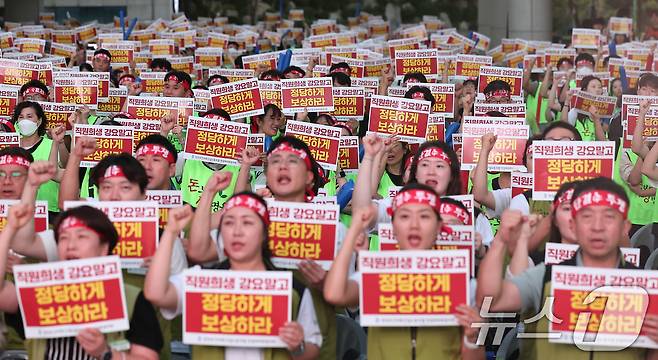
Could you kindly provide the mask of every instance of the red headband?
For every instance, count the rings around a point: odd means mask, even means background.
[[[231,120],[222,116],[217,114],[210,113],[205,115],[202,117],[216,120],[229,121]]]
[[[465,225],[470,224],[470,215],[467,211],[460,207],[456,205],[445,202],[440,203],[440,212],[441,216],[448,215],[456,217]]]
[[[121,83],[125,80],[130,81],[128,82],[134,83],[136,80],[135,76],[131,74],[126,74],[121,77],[119,81]]]
[[[30,166],[30,162],[26,159],[25,158],[20,156],[6,155],[2,155],[1,157],[0,155],[0,165],[14,165],[21,166],[27,168],[31,167]]]
[[[38,87],[28,87],[23,93],[24,98],[26,96],[37,94],[47,98],[47,96],[46,92],[42,89]]]
[[[88,226],[86,223],[74,216],[70,216],[66,218],[60,223],[58,230],[58,234],[66,230],[76,228],[84,228],[98,234],[98,232]]]
[[[137,157],[143,155],[154,155],[159,156],[167,160],[167,162],[171,164],[175,162],[173,154],[168,150],[164,147],[157,144],[145,144],[137,149],[135,156]]]
[[[270,222],[269,213],[267,207],[253,197],[245,194],[240,195],[236,195],[230,198],[225,204],[223,209],[224,213],[229,210],[236,207],[241,207],[246,208],[255,212],[262,220],[268,227]]]
[[[178,84],[182,84],[182,85],[186,90],[190,90],[190,84],[185,80],[181,80],[175,75],[173,74],[166,77],[165,82],[174,81]]]
[[[331,73],[335,73],[338,72],[343,73],[349,76],[351,75],[351,74],[350,70],[344,67],[338,67],[331,71]]]
[[[419,162],[424,159],[432,158],[442,160],[446,162],[450,165],[451,163],[450,159],[446,153],[440,148],[436,147],[430,147],[423,150],[418,157],[418,162]]]
[[[126,177],[121,167],[117,165],[110,165],[106,170],[100,182],[104,181],[110,178],[118,177],[122,177],[126,178]]]
[[[287,142],[283,142],[276,147],[276,148],[272,150],[268,156],[268,158],[275,154],[279,152],[290,152],[300,157],[304,161],[306,165],[309,170],[312,168],[311,161],[307,153],[302,150],[294,148]]]
[[[560,196],[555,198],[553,204],[554,208],[564,203],[570,203],[574,192],[574,187],[563,192]]]
[[[120,112],[115,115],[114,115],[113,119],[122,118],[128,119],[132,119],[134,118],[132,114],[125,112]]]
[[[418,91],[413,93],[411,98],[413,99],[417,99],[424,100],[424,93],[420,91]]]
[[[593,66],[591,61],[584,59],[582,59],[576,62],[576,67],[583,65]]]
[[[614,209],[618,211],[626,218],[628,214],[628,205],[626,201],[618,195],[604,190],[591,190],[580,194],[577,198],[573,199],[572,204],[572,216],[575,217],[578,211],[590,206],[606,206]]]
[[[299,71],[294,69],[287,72],[290,74],[294,74],[295,75],[302,76],[302,77],[306,75],[304,74],[303,74]]]
[[[426,190],[420,189],[412,189],[399,192],[392,201],[392,207],[388,209],[390,216],[401,207],[408,204],[421,204],[429,206],[439,214],[440,214],[440,200],[436,194]]]
[[[281,77],[268,74],[269,75],[262,76],[264,77],[260,80],[266,80],[279,81]]]
[[[491,91],[485,94],[485,98],[488,99],[495,96],[500,97],[508,97],[510,96],[510,92],[508,90],[500,89],[498,90]]]
[[[110,57],[103,53],[99,53],[95,55],[94,54],[94,58],[98,58],[106,60],[111,61]]]
[[[14,132],[16,131],[14,125],[9,121],[5,119],[0,119],[0,124],[6,125],[10,130],[10,132]]]

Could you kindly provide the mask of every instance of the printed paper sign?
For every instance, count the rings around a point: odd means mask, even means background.
[[[286,269],[297,269],[298,264],[307,259],[314,260],[327,271],[340,247],[338,236],[339,216],[339,206],[327,204],[314,204],[287,202],[268,200],[268,207],[271,222],[269,226],[269,245],[273,255],[272,259],[275,266]]]
[[[580,246],[576,244],[559,243],[547,242],[545,245],[545,265],[551,265],[558,264],[566,260],[573,258]],[[640,248],[634,248],[620,247],[624,260],[639,268],[640,265]]]
[[[83,137],[91,137],[96,139],[97,150],[94,153],[83,158],[80,164],[81,167],[94,167],[97,163],[110,154],[119,154],[123,152],[131,154],[133,151],[134,142],[133,135],[133,129],[120,126],[96,125],[88,125],[76,124],[73,129],[73,141],[75,146],[76,138]]]
[[[354,173],[358,172],[359,162],[359,136],[341,136],[339,144],[339,165],[340,169],[346,173]]]
[[[414,86],[428,87],[435,99],[435,103],[432,109],[432,113],[436,113],[446,118],[453,118],[455,109],[455,84],[426,83],[407,83],[407,90]]]
[[[329,112],[334,111],[334,103],[332,85],[332,78],[300,78],[298,79],[282,79],[281,81],[283,112],[288,115],[300,112]]]
[[[154,202],[158,204],[159,210],[159,228],[163,230],[168,221],[169,209],[175,208],[183,206],[182,195],[181,190],[146,190],[146,201]]]
[[[285,134],[295,137],[305,142],[308,146],[315,160],[325,169],[335,171],[338,159],[339,142],[341,135],[341,129],[337,127],[298,121],[288,120],[286,126]]]
[[[54,100],[58,103],[64,103],[84,105],[88,106],[91,109],[96,109],[98,102],[98,80],[93,78],[84,79],[76,78],[71,79],[61,78],[53,78],[54,94]]]
[[[408,73],[421,73],[425,75],[428,80],[434,80],[438,78],[438,54],[436,49],[420,49],[416,50],[396,50],[394,55],[396,67],[395,68],[397,78],[401,78]]]
[[[572,34],[571,43],[573,48],[578,49],[598,49],[601,34],[600,30],[592,29],[576,28],[572,28]]]
[[[333,115],[339,120],[343,121],[352,120],[356,120],[360,121],[363,120],[365,105],[365,89],[362,87],[333,87],[334,107]]]
[[[481,66],[492,66],[492,59],[490,56],[478,55],[465,55],[461,54],[457,55],[456,62],[456,77],[464,77],[474,79],[478,78]]]
[[[255,79],[249,79],[241,81],[218,85],[210,87],[211,100],[213,108],[221,108],[228,112],[231,116],[231,120],[235,120],[256,115],[260,115],[264,113],[259,87],[259,82]]]
[[[361,280],[360,289],[360,322],[362,326],[391,327],[412,326],[416,327],[457,326],[456,307],[461,304],[467,304],[469,297],[469,285],[470,258],[467,250],[445,250],[441,251],[386,251],[378,252],[360,251],[358,257]]]
[[[527,171],[522,161],[525,145],[530,134],[530,130],[528,125],[499,125],[493,128],[486,125],[465,125],[462,132],[463,144],[461,170],[473,170],[477,164],[482,146],[481,140],[482,136],[488,133],[492,133],[497,136],[496,142],[488,157],[488,170],[508,172],[517,171]]]
[[[47,339],[76,336],[80,330],[92,327],[106,333],[129,330],[129,322],[119,257],[114,256],[75,260],[17,265],[13,266],[13,272],[26,338],[31,339]]]
[[[185,148],[182,154],[185,158],[213,163],[229,165],[239,165],[238,153],[246,147],[249,130],[249,124],[196,117],[190,117],[186,136]]]
[[[373,95],[371,98],[369,117],[369,130],[380,134],[397,135],[401,141],[414,142],[424,142],[427,130],[427,123],[431,106],[429,101]]]
[[[609,118],[613,115],[616,104],[616,97],[606,96],[599,96],[590,94],[584,91],[577,90],[574,95],[575,101],[575,105],[573,108],[578,112],[582,114],[590,115],[589,110],[590,106],[594,106],[601,118]]]
[[[278,335],[279,328],[291,320],[293,283],[291,271],[236,271],[189,269],[184,272],[183,323],[183,340],[185,344],[200,345],[240,347],[273,348],[287,347]]]
[[[548,330],[561,336],[549,338],[549,342],[556,343],[574,344],[574,338],[583,340],[585,333],[595,335],[595,345],[600,346],[625,346],[651,348],[658,348],[657,344],[650,339],[642,328],[646,314],[654,314],[658,309],[658,291],[655,280],[657,271],[643,270],[591,268],[574,266],[552,265],[551,295],[553,299],[552,312],[554,317],[562,320],[559,324],[551,321]],[[591,303],[584,300],[588,295],[594,299]],[[582,345],[591,344],[592,340],[584,340]],[[591,314],[588,316],[578,316],[584,313]]]
[[[40,232],[48,230],[49,221],[48,220],[48,201],[37,200],[35,205],[34,220],[34,226],[35,232]],[[19,203],[19,200],[0,200],[0,232],[6,226],[7,220],[9,213],[9,208],[14,205]],[[0,134],[0,141],[5,140],[2,138],[10,135],[8,134]]]
[[[532,190],[533,182],[533,177],[534,179],[533,173],[519,172],[511,172],[511,181],[512,197],[519,195],[525,192],[525,191]]]
[[[483,93],[487,85],[493,81],[500,80],[509,84],[511,88],[511,95],[518,96],[522,94],[523,69],[487,66],[482,66],[480,69],[478,83],[478,92]]]
[[[188,117],[192,115],[194,104],[194,98],[188,98],[163,97],[149,96],[128,96],[127,101],[127,112],[135,118],[147,120],[159,120],[173,113],[178,119],[178,124],[182,126],[187,126]]]
[[[533,186],[533,200],[539,200],[552,201],[561,184],[566,182],[584,180],[601,176],[611,178],[613,174],[613,165],[615,153],[615,141],[598,141],[594,142],[580,141],[537,141],[532,143],[533,153],[533,167],[535,176]]]

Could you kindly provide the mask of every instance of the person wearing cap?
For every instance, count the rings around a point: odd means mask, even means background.
[[[232,196],[225,205],[218,228],[226,258],[212,268],[224,271],[274,271],[278,270],[271,262],[271,254],[268,244],[269,213],[266,202],[259,196],[249,192],[241,192]],[[317,359],[323,341],[310,291],[293,277],[294,286],[292,307],[293,321],[287,323],[278,330],[279,338],[287,345],[284,349],[193,346],[191,352],[194,359],[295,359]],[[168,263],[171,256],[173,241],[192,219],[193,213],[191,207],[187,206],[182,208],[172,209],[166,226],[155,256],[154,263],[147,275],[144,289],[146,297],[159,307],[164,318],[172,318],[182,313],[183,301],[183,274],[170,276]],[[218,191],[228,186],[231,180],[231,173],[219,172],[213,191]]]
[[[149,65],[149,69],[153,72],[168,72],[172,71],[172,66],[170,62],[166,59],[164,58],[154,58]]]
[[[158,359],[158,354],[163,346],[163,339],[153,305],[146,300],[141,290],[125,283],[124,288],[130,329],[124,332],[103,334],[97,328],[89,327],[82,330],[74,337],[43,339],[33,339],[26,341],[29,359],[72,359],[70,360],[135,358],[142,359]],[[63,211],[54,224],[54,234],[56,245],[57,258],[63,261],[92,258],[110,255],[118,241],[118,234],[112,223],[102,211],[89,206],[82,206]],[[25,203],[19,203],[9,209],[8,221],[0,236],[0,307],[6,316],[15,318],[14,323],[23,324],[20,313],[17,291],[13,283],[5,280],[5,275],[7,264],[7,255],[14,236],[20,229],[30,223],[34,213],[34,205]],[[129,349],[120,349],[115,347],[120,343],[124,343],[129,342]]]
[[[25,101],[20,103],[15,107],[12,121],[21,136],[20,141],[20,146],[31,153],[35,161],[47,161],[51,162],[57,166],[64,166],[68,160],[69,152],[64,142],[65,130],[63,126],[58,126],[50,131],[50,139],[46,133],[46,117],[42,108],[38,103],[31,101]],[[48,201],[48,209],[51,217],[60,211],[57,205],[58,194],[60,186],[56,181],[50,180],[41,187],[37,196],[37,200],[43,200]]]
[[[452,359],[456,358],[471,359],[484,359],[484,347],[475,345],[479,330],[470,326],[474,322],[482,322],[477,310],[465,304],[458,304],[457,309],[458,313],[457,317],[460,327],[368,327],[368,357],[376,359]],[[431,251],[443,224],[440,212],[441,201],[437,193],[429,186],[415,183],[405,186],[397,194],[391,204],[391,208],[393,232],[401,251],[418,250]],[[357,237],[369,229],[371,221],[377,217],[372,207],[355,208],[352,222],[342,247],[333,262],[325,280],[324,295],[327,301],[338,306],[355,307],[359,305],[360,273],[348,275]]]
[[[320,166],[314,159],[308,146],[302,140],[289,136],[282,136],[275,140],[268,150],[265,165],[266,188],[256,191],[264,196],[271,196],[277,201],[308,203],[326,182]],[[221,218],[220,214],[211,212],[211,200],[220,188],[216,185],[220,179],[218,174],[214,174],[207,184],[196,211],[191,227],[187,255],[193,262],[202,263],[224,258],[223,243],[218,232],[212,229],[217,229]],[[326,271],[318,264],[311,260],[300,262],[298,269],[311,291],[323,339],[320,352],[322,359],[332,359],[336,357],[336,337],[335,308],[325,302],[321,294]],[[250,168],[260,156],[258,152],[245,151],[234,192],[251,190],[249,179]],[[339,242],[344,237],[346,229],[340,222],[337,229]]]
[[[580,247],[574,257],[559,264],[561,265],[593,268],[620,269],[636,269],[633,265],[625,261],[620,250],[620,245],[630,229],[630,224],[627,219],[629,204],[628,198],[623,188],[610,179],[604,178],[595,178],[580,182],[573,191],[571,202],[572,219],[569,224]],[[532,316],[537,314],[551,293],[551,282],[552,266],[542,263],[528,269],[517,276],[503,280],[502,267],[487,265],[491,261],[496,262],[506,250],[506,242],[495,240],[481,264],[481,270],[478,275],[477,303],[481,304],[486,297],[490,297],[492,301],[489,312],[518,312]],[[530,350],[532,358],[541,359],[584,359],[599,358],[630,359],[651,358],[658,355],[656,351],[639,348],[629,348],[612,353],[584,351],[571,344],[549,343],[546,337],[531,339],[527,338],[529,343],[522,345]],[[646,313],[642,329],[648,337],[654,341],[658,341],[658,314]],[[526,333],[545,333],[548,329],[548,320],[543,316],[538,322],[526,327]],[[509,227],[510,234],[527,231],[529,226],[529,218],[521,217],[519,221]]]
[[[31,80],[26,83],[22,85],[19,91],[18,103],[28,100],[38,102],[45,102],[49,100],[49,92],[48,88],[44,83],[39,80]]]
[[[111,61],[112,57],[110,52],[105,49],[98,49],[94,51],[92,63],[94,73],[95,72],[109,72],[111,69]]]

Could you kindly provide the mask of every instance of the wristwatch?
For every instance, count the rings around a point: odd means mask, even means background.
[[[289,352],[293,357],[300,356],[305,352],[305,343],[303,340],[298,347],[294,350]]]

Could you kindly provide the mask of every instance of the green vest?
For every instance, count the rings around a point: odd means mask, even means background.
[[[327,196],[335,196],[337,192],[337,187],[336,172],[334,171],[329,171],[327,183],[323,186]]]
[[[52,180],[50,180],[40,186],[37,193],[37,200],[43,200],[48,201],[48,211],[53,212],[59,212],[58,202],[59,190],[59,183]],[[49,161],[51,149],[54,145],[53,140],[43,135],[41,142],[32,154],[35,161]]]
[[[548,106],[548,99],[541,97],[541,104],[539,104],[540,92],[542,83],[540,81],[537,86],[537,91],[533,94],[529,94],[526,100],[526,116],[528,124],[543,124],[547,122],[546,117],[546,110]],[[539,117],[536,116],[539,111]],[[539,120],[537,122],[537,117]]]
[[[574,125],[580,134],[583,141],[596,141],[595,128],[593,121],[589,118],[587,118],[582,120],[577,118]]]
[[[380,180],[379,186],[377,192],[382,198],[386,198],[389,197],[389,188],[394,187],[396,186],[391,179],[386,171],[385,170]]]
[[[655,200],[655,196],[650,196],[642,197],[638,195],[631,190],[623,179],[621,179],[620,168],[621,156],[628,156],[630,160],[634,165],[637,162],[638,156],[630,150],[619,147],[614,164],[614,180],[623,187],[630,201],[630,204],[628,218],[631,223],[638,225],[645,225],[653,222],[654,218]],[[652,187],[648,178],[644,175],[642,175],[642,190]]]
[[[525,339],[521,344],[521,354],[520,358],[526,359],[549,360],[607,360],[644,359],[646,350],[641,348],[630,348],[616,352],[598,352],[584,351],[571,344],[567,344],[549,343],[548,339]],[[549,333],[549,322],[546,316],[542,316],[539,321],[525,326],[525,333],[541,333],[545,334]],[[552,265],[547,265],[543,280],[544,284],[541,304],[545,303],[547,298],[551,293],[551,283]],[[576,257],[565,261],[559,265],[576,266]],[[622,256],[622,262],[620,268],[636,268],[631,265],[624,262]],[[525,318],[531,318],[534,314],[531,314]]]
[[[224,347],[204,346],[199,346],[195,345],[191,347],[191,358],[195,360],[222,360],[225,358]],[[290,355],[287,349],[283,348],[264,348],[264,360],[290,360]],[[296,320],[298,314],[301,297],[295,289],[292,293],[292,319]]]
[[[461,354],[462,334],[459,327],[420,327],[416,329],[415,360],[453,359],[461,359]],[[368,330],[368,358],[372,359],[385,360],[412,359],[412,330],[408,327],[370,327]]]
[[[183,170],[181,185],[181,189],[184,202],[196,207],[203,192],[204,186],[212,175],[215,172],[200,161],[196,160],[186,160]],[[233,173],[231,182],[227,189],[218,192],[213,200],[211,208],[213,212],[218,211],[233,193],[235,188],[239,167],[226,165],[221,171],[229,171]]]
[[[26,339],[26,346],[28,353],[29,359],[44,359],[47,348],[47,343],[48,339]],[[129,322],[132,317],[135,303],[141,291],[141,289],[135,287],[124,283],[124,285]],[[117,332],[105,334],[108,344],[119,341],[125,340],[125,332]]]

